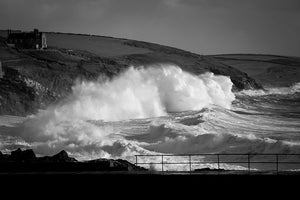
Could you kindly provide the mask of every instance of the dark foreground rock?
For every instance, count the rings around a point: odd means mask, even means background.
[[[41,157],[37,159],[40,162],[56,162],[60,163],[59,162],[63,163],[70,162],[77,162],[77,160],[75,158],[69,157],[66,151],[63,150],[57,154],[53,156],[47,156]]]
[[[125,160],[119,159],[115,160],[111,159],[99,159],[87,161],[78,161],[74,158],[68,156],[67,152],[63,150],[57,154],[52,156],[36,157],[32,149],[22,151],[20,148],[16,150],[11,152],[11,154],[2,154],[0,151],[0,173],[21,172],[84,172],[96,172],[125,171],[147,171],[145,168],[139,167]]]
[[[19,148],[16,150],[11,152],[11,156],[10,157],[12,161],[14,161],[19,162],[32,161],[36,159],[36,156],[32,149],[25,150],[23,151]]]
[[[196,172],[208,172],[206,171],[212,172],[225,171],[225,169],[220,169],[206,168],[201,168],[193,170]]]

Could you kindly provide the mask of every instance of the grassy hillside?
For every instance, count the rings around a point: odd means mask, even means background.
[[[257,82],[261,84],[265,87],[285,87],[293,85],[295,83],[300,82],[300,58],[294,57],[290,57],[271,55],[266,55],[244,54],[233,54],[229,55],[218,55],[210,56],[222,63],[233,67],[248,74],[250,76],[254,78]]]
[[[248,88],[260,88],[261,86],[245,73],[235,68],[223,63],[212,57],[199,55],[182,50],[157,44],[131,40],[116,38],[97,36],[56,33],[46,33],[48,46],[48,50],[28,50],[14,49],[7,46],[4,37],[0,37],[0,60],[2,61],[5,74],[4,78],[0,80],[0,114],[4,114],[25,115],[35,113],[37,109],[44,108],[69,94],[76,79],[80,79],[95,80],[101,75],[112,77],[123,71],[132,65],[135,66],[146,65],[158,63],[172,63],[179,66],[184,70],[196,74],[200,74],[209,71],[219,74],[229,76],[235,85],[234,89],[238,90]]]
[[[92,36],[88,35],[63,34],[51,33],[47,33],[47,42],[49,46],[54,47],[69,49],[87,51],[96,55],[100,57],[111,57],[123,55],[138,54],[142,54],[150,52],[148,49],[124,45],[124,41],[121,39],[105,37]]]

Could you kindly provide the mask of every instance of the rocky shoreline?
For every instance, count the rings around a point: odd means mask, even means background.
[[[63,150],[52,156],[37,157],[32,149],[22,150],[19,148],[16,150],[11,152],[11,154],[3,154],[0,150],[0,175],[12,174],[17,175],[24,175],[28,174],[31,175],[35,174],[52,175],[72,175],[76,174],[89,175],[107,175],[111,174],[118,175],[150,175],[155,176],[168,175],[174,175],[178,176],[186,175],[190,176],[223,175],[275,175],[300,175],[300,171],[279,171],[279,172],[268,170],[270,171],[254,171],[250,172],[246,170],[231,170],[204,168],[195,169],[193,172],[185,171],[187,172],[180,171],[168,172],[152,171],[142,167],[133,164],[125,160],[119,159],[106,159],[102,158],[84,161],[79,161],[69,156],[67,152]]]
[[[62,150],[62,151],[52,156],[37,157],[32,149],[24,150],[22,151],[20,148],[16,150],[11,152],[11,154],[3,154],[0,151],[0,173],[5,173],[12,172],[17,173],[40,172],[97,172],[95,171],[103,172],[116,171],[126,172],[130,172],[147,171],[147,169],[137,166],[125,160],[119,159],[106,159],[102,158],[93,160],[85,161],[79,161],[69,156],[66,151]]]

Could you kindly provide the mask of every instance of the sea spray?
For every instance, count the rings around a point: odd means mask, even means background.
[[[231,91],[232,83],[229,77],[221,76],[216,76],[211,73],[208,73],[196,76],[183,71],[179,67],[171,65],[157,65],[152,67],[142,68],[144,67],[136,68],[130,67],[127,71],[110,81],[100,82],[83,82],[74,86],[72,95],[67,103],[55,109],[57,114],[68,119],[73,118],[112,121],[156,117],[165,115],[169,112],[178,112],[190,110],[199,110],[212,104],[218,105],[226,108],[230,108],[231,102],[235,99],[234,95]]]
[[[19,136],[26,141],[31,143],[41,154],[49,152],[49,149],[65,149],[75,152],[81,151],[84,152],[88,151],[92,154],[105,155],[109,152],[109,155],[116,155],[121,156],[123,152],[127,155],[142,148],[138,144],[129,143],[133,146],[120,144],[129,144],[120,134],[120,129],[112,123],[125,120],[152,118],[166,116],[171,112],[195,111],[214,105],[222,107],[226,109],[231,107],[231,102],[236,98],[231,91],[233,85],[229,77],[221,76],[216,76],[212,73],[207,73],[197,76],[183,71],[180,67],[173,65],[166,65],[160,64],[146,67],[130,68],[118,76],[111,80],[87,81],[80,82],[73,86],[71,95],[63,101],[58,104],[29,117],[24,123],[15,130],[14,135]],[[97,121],[97,124],[90,121]]]
[[[77,119],[86,120],[96,120],[113,121],[155,117],[167,115],[168,112],[178,112],[190,110],[199,110],[213,104],[226,108],[230,108],[231,102],[235,99],[234,95],[231,91],[232,83],[229,77],[221,76],[216,76],[210,72],[199,76],[193,75],[183,71],[179,67],[171,65],[159,65],[157,66],[142,68],[136,68],[130,67],[127,71],[110,81],[82,82],[75,85],[72,89],[72,93],[66,101],[59,105],[49,108],[46,113],[51,113],[55,119],[60,121]]]

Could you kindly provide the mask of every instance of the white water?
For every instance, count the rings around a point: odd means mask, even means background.
[[[118,126],[118,121],[138,119],[155,118],[163,116],[168,116],[169,112],[196,111],[214,105],[229,109],[235,97],[231,91],[232,83],[229,77],[221,76],[216,76],[212,73],[208,73],[196,76],[183,71],[178,66],[170,65],[157,65],[144,68],[136,68],[130,67],[129,69],[112,80],[101,80],[94,82],[85,82],[77,83],[72,89],[72,94],[62,102],[57,105],[40,112],[36,115],[30,116],[25,122],[15,129],[11,135],[20,137],[31,144],[39,153],[44,154],[61,149],[66,149],[72,152],[72,149],[76,149],[82,153],[88,152],[88,156],[94,154],[96,158],[102,156],[106,157],[122,155],[132,155],[137,152],[148,152],[139,146],[141,145],[133,142],[129,142],[120,135],[125,126]],[[109,154],[102,147],[110,146]],[[133,151],[130,145],[135,146]]]
[[[231,102],[235,99],[234,95],[231,91],[232,83],[228,77],[220,76],[215,76],[211,73],[204,74],[199,76],[192,75],[186,72],[182,71],[179,67],[170,65],[163,65],[137,69],[132,67],[112,81],[84,82],[78,84],[73,87],[73,93],[64,104],[50,109],[50,112],[54,111],[55,118],[63,120],[73,119],[115,121],[163,116],[170,112],[178,112],[190,110],[199,110],[212,104],[218,105],[226,108],[230,108]]]
[[[15,149],[16,145],[26,148],[33,148],[36,153],[42,155],[51,155],[63,149],[78,159],[92,159],[101,157],[114,158],[120,157],[131,159],[134,154],[148,154],[165,153],[169,154],[230,152],[241,153],[255,152],[262,153],[298,152],[300,148],[298,137],[299,131],[299,119],[277,117],[276,112],[274,116],[264,115],[271,104],[265,105],[265,99],[257,99],[255,103],[250,102],[255,98],[247,95],[256,95],[261,96],[258,91],[244,91],[238,94],[247,97],[237,100],[238,104],[234,102],[235,96],[231,91],[232,83],[229,77],[219,76],[209,73],[196,76],[183,71],[179,67],[171,65],[156,65],[145,68],[130,68],[112,80],[101,80],[93,82],[79,82],[74,85],[72,94],[66,99],[58,104],[27,118],[23,123],[5,133],[9,137],[3,138],[0,133],[0,141],[4,141],[0,146],[1,150]],[[268,91],[272,93],[278,89],[280,93],[298,91],[299,84],[289,88],[274,88]],[[259,103],[264,103],[261,107],[257,107]],[[243,109],[236,105],[244,105]],[[234,166],[236,170],[240,166]],[[268,110],[271,114],[273,110]]]

